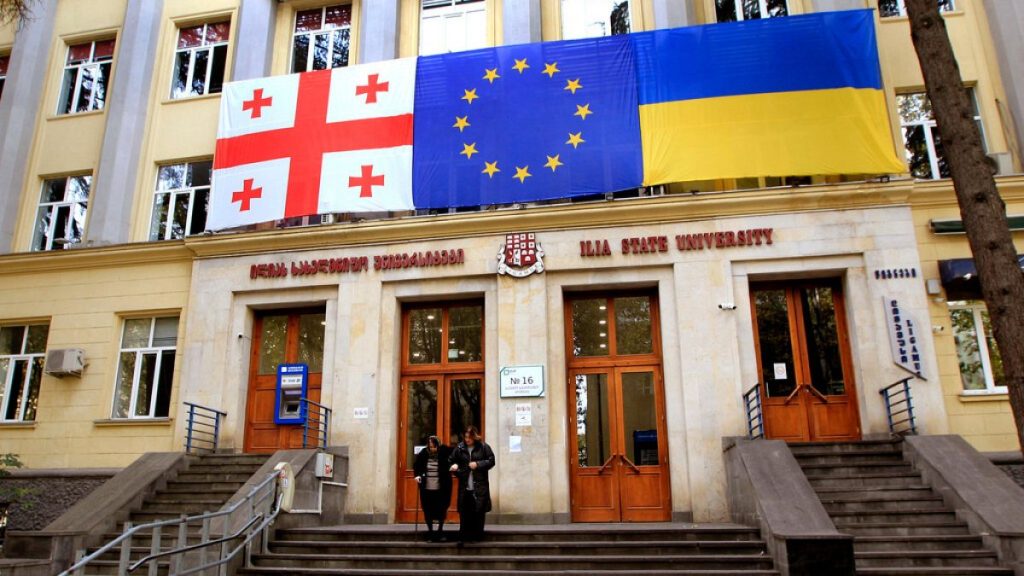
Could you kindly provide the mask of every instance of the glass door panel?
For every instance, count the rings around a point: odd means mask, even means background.
[[[416,455],[425,445],[428,437],[437,433],[438,425],[438,382],[434,380],[417,380],[408,382],[407,388],[406,411],[406,440],[405,467],[410,469]]]
[[[625,455],[629,462],[639,466],[655,466],[659,465],[658,444],[657,408],[655,392],[655,380],[653,372],[626,372],[621,374],[621,387],[623,422],[623,441]]]
[[[754,304],[756,331],[759,342],[759,355],[761,371],[761,379],[765,384],[766,396],[770,398],[777,397],[787,398],[796,387],[793,357],[792,341],[789,322],[788,298],[785,290],[759,290],[754,293]]]
[[[801,302],[803,309],[803,327],[805,332],[810,380],[809,384],[825,396],[845,394],[845,387],[833,290],[829,287],[809,287],[801,291]]]
[[[608,414],[609,393],[608,386],[608,375],[603,372],[593,374],[579,374],[575,375],[576,403],[577,459],[579,467],[603,467],[612,455],[611,444],[610,422]]]
[[[481,378],[467,378],[465,379],[451,379],[450,384],[450,400],[448,410],[448,424],[447,437],[440,436],[441,442],[446,442],[451,446],[456,446],[461,439],[462,434],[468,426],[472,425],[482,430],[481,409],[482,404],[481,397]]]

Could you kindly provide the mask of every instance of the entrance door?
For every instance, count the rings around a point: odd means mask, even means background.
[[[625,294],[599,297],[583,296],[570,298],[566,303],[569,368],[569,426],[577,432],[570,435],[571,501],[572,520],[579,522],[666,521],[671,517],[663,387],[656,297],[651,294]]]
[[[460,441],[463,431],[471,424],[484,431],[483,410],[484,405],[483,382],[483,305],[479,301],[410,306],[403,311],[403,357],[399,407],[398,484],[396,522],[414,522],[418,516],[422,520],[418,497],[418,489],[412,470],[416,454],[425,447],[428,436],[436,435],[441,442],[453,447]],[[449,521],[457,519],[454,489],[458,488],[453,485],[453,498],[449,511]]]
[[[840,441],[861,439],[859,417],[851,365],[844,301],[840,283],[834,280],[796,283],[752,285],[751,296],[759,379],[762,389],[762,403],[767,437],[792,441]]]
[[[302,363],[308,365],[308,398],[319,403],[321,386],[325,320],[325,308],[297,310],[278,310],[257,313],[254,324],[246,414],[246,425],[244,447],[246,453],[271,453],[279,449],[302,448],[303,425],[278,425],[274,421],[277,369],[281,363]]]

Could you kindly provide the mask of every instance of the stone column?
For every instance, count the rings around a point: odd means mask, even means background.
[[[869,7],[864,0],[813,0],[813,11],[820,12],[846,10],[861,9]],[[871,7],[876,7],[872,5]]]
[[[366,63],[394,59],[398,56],[399,8],[399,0],[364,0],[361,7],[361,18],[359,36],[359,63]]]
[[[237,81],[269,76],[273,50],[273,40],[278,2],[274,0],[241,0],[237,23],[232,32],[235,50],[231,81]]]
[[[505,45],[511,45],[537,42],[541,42],[541,29],[540,0],[504,0],[502,9],[503,27],[503,37],[499,43]]]
[[[121,33],[118,38],[116,70],[110,90],[106,111],[106,124],[97,171],[90,196],[90,218],[85,240],[87,244],[95,245],[122,243],[131,241],[132,208],[140,164],[141,150],[151,92],[151,87],[164,0],[129,0]]]
[[[45,99],[42,91],[48,68],[40,62],[47,63],[53,31],[57,4],[57,0],[40,0],[31,6],[31,18],[25,21],[16,35],[3,95],[0,99],[0,253],[9,253],[16,247],[14,236],[22,194],[26,182],[28,161],[35,134],[36,119],[41,102]]]
[[[1024,69],[1024,60],[1020,59],[1024,51],[1024,5],[1017,0],[984,0],[983,4],[988,17],[991,36],[995,49],[1006,94],[1006,105],[1010,115],[1004,121],[1016,140],[1016,146],[1009,146],[1018,155],[1017,162],[1024,165],[1020,150],[1024,145]]]
[[[659,29],[688,26],[699,24],[696,17],[694,4],[696,0],[652,0],[655,23],[655,27]]]

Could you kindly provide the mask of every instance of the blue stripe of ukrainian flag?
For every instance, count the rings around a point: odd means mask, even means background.
[[[880,73],[872,10],[857,10],[646,32],[631,35],[637,58],[640,121],[644,163],[644,183],[648,185],[680,181],[766,176],[899,173],[907,171],[894,150]]]

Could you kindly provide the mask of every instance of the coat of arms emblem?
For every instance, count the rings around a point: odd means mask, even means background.
[[[521,278],[536,272],[537,273],[544,271],[543,257],[544,253],[543,249],[537,241],[535,233],[513,233],[506,235],[505,243],[498,255],[498,273]]]

